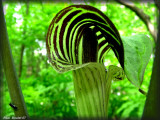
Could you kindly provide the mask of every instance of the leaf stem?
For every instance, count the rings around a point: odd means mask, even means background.
[[[24,116],[28,117],[28,115],[24,100],[20,86],[16,72],[15,66],[13,60],[13,59],[9,42],[8,37],[7,31],[6,28],[4,15],[3,11],[2,0],[0,0],[0,31],[0,53],[2,60],[2,62],[6,79],[7,82],[10,95],[12,104],[16,106],[17,108],[18,109],[14,109],[15,116],[18,117],[24,117]]]

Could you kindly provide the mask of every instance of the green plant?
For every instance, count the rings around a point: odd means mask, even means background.
[[[50,62],[55,69],[59,72],[65,72],[71,70],[73,70],[74,83],[76,99],[78,115],[80,118],[87,117],[94,117],[106,118],[111,85],[111,80],[122,80],[124,77],[124,72],[130,82],[140,89],[141,83],[142,85],[144,71],[150,57],[152,51],[152,47],[150,39],[146,36],[141,34],[128,37],[120,37],[118,32],[113,23],[102,12],[97,9],[87,5],[73,5],[62,10],[56,15],[52,21],[48,30],[47,38],[46,42],[48,55]],[[115,55],[120,63],[122,69],[115,66],[110,65],[107,73],[105,67],[103,64],[103,58],[105,54],[110,50],[110,48],[114,51]]]
[[[27,110],[25,105],[24,100],[20,86],[16,72],[15,67],[13,60],[10,46],[8,38],[8,35],[5,22],[4,13],[3,11],[2,0],[0,0],[0,15],[1,13],[0,21],[0,28],[2,32],[0,34],[0,55],[2,60],[3,68],[4,66],[4,71],[6,76],[6,80],[8,85],[9,93],[10,93],[11,101],[10,105],[13,109],[15,114],[15,116],[20,117],[24,117],[24,118],[28,117],[28,115]]]

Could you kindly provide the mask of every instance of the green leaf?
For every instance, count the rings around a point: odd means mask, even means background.
[[[140,88],[141,84],[142,84],[144,72],[150,58],[150,56],[152,52],[152,45],[151,41],[147,36],[142,34],[137,34],[139,35],[136,35],[128,37],[122,37],[122,41],[124,46],[124,71],[129,81],[134,85],[139,88]]]

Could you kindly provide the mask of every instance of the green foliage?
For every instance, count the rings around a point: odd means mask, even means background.
[[[141,84],[142,84],[144,72],[150,58],[152,51],[152,44],[149,38],[145,35],[142,34],[138,34],[133,36],[127,37],[122,37],[122,39],[124,47],[124,70],[127,77],[129,81],[137,87],[140,88]]]
[[[143,110],[146,97],[142,94],[139,91],[138,93],[138,88],[134,87],[127,79],[126,77],[124,80],[120,81],[116,81],[112,83],[112,88],[110,98],[109,115],[113,119],[118,117],[119,118],[129,118],[134,117],[132,118],[137,118],[141,117]],[[153,57],[151,57],[145,71],[143,82],[141,86],[141,88],[145,91],[147,91],[148,90],[148,86],[150,81],[151,72],[152,69]],[[119,66],[118,61],[115,60],[115,57],[113,57],[114,54],[111,50],[107,55],[106,57],[111,59],[104,60],[106,61],[106,64],[110,64],[117,65]],[[134,103],[129,106],[125,107],[125,103],[126,104],[129,104],[130,102]],[[125,112],[124,111],[128,112],[128,109],[131,109],[130,112],[129,111],[126,115]],[[135,104],[139,104],[139,106],[134,107]],[[128,113],[129,116],[127,116]],[[123,105],[124,107],[122,107]],[[122,115],[123,113],[123,117]],[[120,112],[117,112],[118,111]]]
[[[35,117],[46,117],[48,116],[53,118],[56,117],[76,117],[76,107],[74,94],[73,87],[72,77],[71,73],[61,74],[56,73],[58,72],[53,71],[53,67],[52,69],[51,67],[47,69],[43,69],[39,74],[39,77],[37,77],[33,75],[27,78],[25,77],[21,78],[21,86],[23,90],[23,93],[28,110],[30,116]],[[13,116],[13,112],[11,108],[7,105],[6,104],[7,107],[5,110],[6,117],[7,116]],[[9,103],[10,102],[9,99],[6,99],[7,98],[9,98],[9,94],[7,94],[5,95],[5,104]],[[47,111],[49,112],[44,112]]]
[[[38,116],[60,117],[72,117],[76,116],[76,109],[75,105],[72,79],[70,73],[64,74],[59,74],[55,72],[54,72],[52,68],[47,68],[49,69],[44,69],[39,73],[39,77],[32,76],[27,79],[28,80],[22,79],[20,80],[22,81],[26,81],[22,86],[23,90],[26,103],[29,109],[28,110],[31,116],[37,117]],[[50,111],[48,112],[43,112],[45,111]],[[31,81],[35,80],[34,81],[34,82]]]
[[[8,33],[12,51],[13,56],[16,67],[17,72],[19,71],[20,57],[21,47],[23,43],[25,46],[23,57],[22,71],[22,75],[20,79],[21,86],[23,94],[27,107],[30,117],[48,117],[52,118],[63,117],[76,117],[76,109],[74,93],[73,88],[72,73],[70,72],[63,74],[59,74],[54,71],[50,66],[47,61],[48,59],[45,53],[45,39],[47,32],[48,27],[53,17],[62,9],[70,5],[66,3],[56,3],[52,4],[48,3],[29,3],[29,12],[26,16],[26,5],[23,3],[18,4],[16,3],[6,3],[6,15],[5,15]],[[109,117],[114,118],[132,118],[130,117],[138,118],[141,116],[143,109],[145,100],[145,96],[138,92],[138,89],[133,86],[130,82],[126,79],[122,81],[116,81],[112,83],[112,88],[110,98]],[[133,12],[121,5],[115,4],[110,4],[90,3],[95,7],[101,10],[101,6],[106,6],[107,10],[103,11],[113,22],[116,26],[120,32],[121,36],[130,36],[136,33],[142,33],[146,34],[153,40],[150,35],[142,21],[136,16]],[[6,83],[5,82],[4,87],[3,116],[13,116],[13,112],[12,108],[8,104],[10,103],[10,99]],[[146,68],[143,81],[141,88],[146,91],[148,90],[149,81],[152,72],[153,54]],[[150,15],[153,23],[156,25],[154,21],[154,15],[152,10],[156,7],[152,4],[145,4],[145,6],[140,4],[136,4]],[[105,63],[107,66],[112,64],[114,65],[118,65],[118,62],[111,50],[107,55],[105,59]]]

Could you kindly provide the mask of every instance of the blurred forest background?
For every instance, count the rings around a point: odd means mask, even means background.
[[[49,25],[55,15],[62,9],[72,4],[78,4],[80,3],[66,2],[58,2],[54,3],[40,2],[14,3],[8,2],[4,2],[4,11],[6,22],[9,39],[16,68],[18,74],[21,87],[27,108],[30,117],[52,118],[65,117],[69,118],[73,117],[77,117],[76,110],[76,106],[74,92],[74,88],[72,78],[72,72],[69,72],[62,74],[57,73],[50,65],[46,54],[45,40]],[[109,117],[113,119],[118,118],[140,118],[142,114],[145,102],[146,97],[138,91],[139,90],[135,87],[126,79],[122,81],[113,82],[112,87],[109,104]],[[154,37],[150,33],[143,21],[131,10],[127,8],[123,5],[116,2],[112,3],[100,2],[84,2],[83,4],[91,5],[97,8],[106,14],[112,21],[115,25],[119,31],[121,36],[129,36],[140,33],[146,34],[153,42],[153,48],[155,45]],[[137,6],[137,7],[150,17],[150,21],[155,28],[157,25],[156,21],[158,15],[156,6],[152,3],[138,3],[138,2],[133,4]],[[11,102],[6,81],[4,75],[3,88],[3,116],[13,116],[14,114],[12,109],[9,105],[10,101]],[[152,72],[152,67],[154,55],[153,53],[145,72],[144,76],[144,80],[142,84],[142,89],[147,92]],[[107,68],[110,64],[118,65],[118,61],[111,50],[105,57],[105,64]]]

